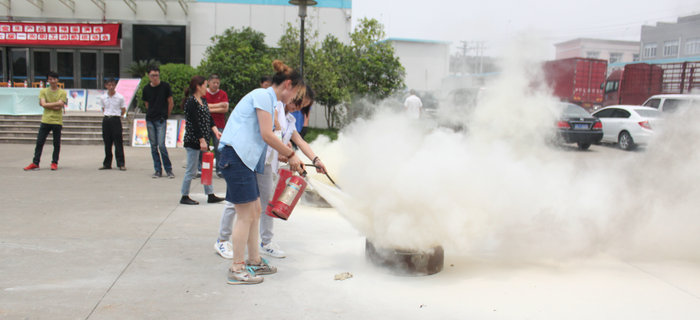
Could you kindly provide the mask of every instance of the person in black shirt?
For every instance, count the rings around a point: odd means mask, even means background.
[[[185,100],[183,104],[183,108],[186,116],[186,129],[184,139],[184,146],[187,152],[187,164],[181,191],[182,196],[180,202],[182,204],[195,205],[200,204],[189,197],[190,187],[191,181],[195,176],[200,157],[200,152],[208,151],[208,145],[211,138],[210,134],[214,135],[216,139],[220,138],[221,134],[218,130],[210,113],[206,99],[207,82],[205,78],[201,76],[195,76],[191,79],[189,87],[185,91]],[[214,193],[212,185],[204,185],[205,192],[208,196],[208,203],[215,203],[223,201],[224,198],[217,197]]]
[[[162,168],[164,168],[169,178],[174,178],[171,161],[170,161],[165,143],[165,139],[167,119],[171,113],[174,105],[172,96],[172,92],[169,84],[160,80],[160,71],[158,67],[150,67],[148,73],[150,83],[144,87],[142,97],[147,109],[146,118],[148,136],[151,148],[155,171],[152,177],[157,178],[162,176],[161,159],[162,157]]]

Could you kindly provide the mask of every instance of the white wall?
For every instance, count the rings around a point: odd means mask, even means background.
[[[231,27],[239,28],[250,27],[265,34],[266,45],[276,47],[278,41],[286,29],[288,22],[297,28],[301,27],[297,7],[287,6],[209,3],[201,2],[191,6],[192,10],[190,22],[191,32],[191,63],[194,67],[199,64],[207,47],[211,44],[211,37],[222,33],[227,29]],[[343,42],[348,43],[351,26],[350,20],[345,18],[344,10],[332,8],[316,8],[312,7],[307,9],[306,27],[319,31],[319,42],[328,34],[332,34]]]
[[[406,73],[405,83],[407,88],[422,91],[431,91],[440,89],[443,78],[447,77],[449,73],[449,44],[445,43],[433,42],[394,40],[389,39],[390,43],[394,46],[395,52],[405,69]]]

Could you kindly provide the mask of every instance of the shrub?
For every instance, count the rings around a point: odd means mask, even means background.
[[[182,104],[184,98],[184,91],[189,85],[191,78],[197,74],[195,69],[189,65],[185,64],[167,64],[160,66],[160,76],[161,80],[170,84],[173,95],[174,107],[172,113],[175,114],[179,114],[183,113]],[[146,74],[142,79],[135,97],[138,102],[138,106],[141,111],[145,113],[145,105],[143,100],[141,99],[144,87],[151,82]]]
[[[324,135],[328,136],[331,141],[333,141],[337,139],[338,135],[338,129],[329,129],[313,128],[309,127],[304,139],[306,141],[309,143],[313,142],[320,135]]]

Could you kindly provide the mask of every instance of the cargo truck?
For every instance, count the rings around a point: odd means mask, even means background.
[[[649,97],[659,94],[687,94],[696,89],[700,89],[700,61],[692,62],[679,62],[659,64],[638,63],[628,64],[622,69],[611,72],[606,81],[604,105],[642,105]]]
[[[603,101],[603,85],[606,79],[607,65],[607,60],[584,58],[569,58],[550,61],[545,62],[543,66],[545,81],[553,91],[554,95],[564,101],[579,105],[589,110],[602,105]]]

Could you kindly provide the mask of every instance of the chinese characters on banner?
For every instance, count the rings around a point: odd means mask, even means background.
[[[0,22],[0,45],[44,45],[67,46],[119,46],[120,30],[120,24],[115,23],[109,24],[91,24],[35,23],[11,22]]]

